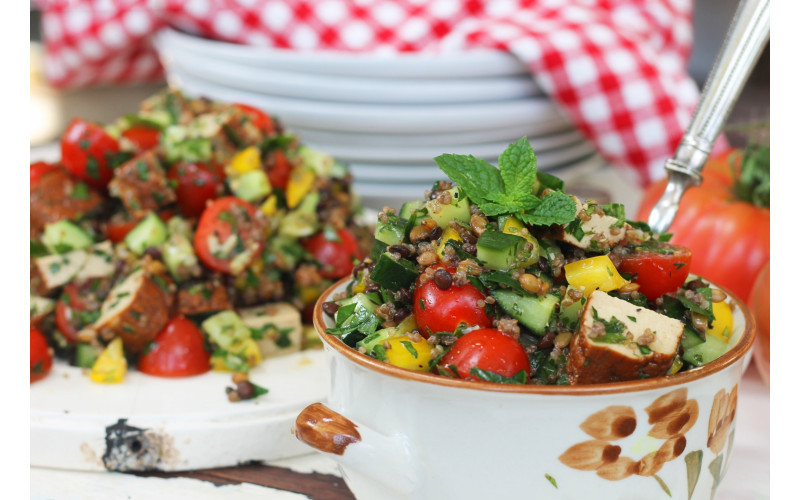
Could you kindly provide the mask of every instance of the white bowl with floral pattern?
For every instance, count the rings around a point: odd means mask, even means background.
[[[741,301],[730,295],[735,324],[728,351],[713,363],[668,377],[584,386],[520,386],[468,381],[405,370],[360,354],[324,331],[333,323],[322,311],[321,305],[346,287],[346,279],[322,294],[314,312],[314,323],[328,353],[331,373],[329,398],[326,404],[314,403],[300,413],[293,430],[300,440],[337,461],[347,484],[358,499],[455,498],[661,499],[711,499],[730,464],[736,418],[737,394],[747,354],[755,338],[753,317]]]

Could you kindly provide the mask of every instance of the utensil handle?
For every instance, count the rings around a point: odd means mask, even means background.
[[[769,39],[770,28],[769,19],[769,0],[741,0],[725,39],[721,50],[707,79],[699,102],[689,125],[673,158],[668,160],[665,168],[692,176],[698,185],[701,180],[700,173],[721,130],[751,71]]]

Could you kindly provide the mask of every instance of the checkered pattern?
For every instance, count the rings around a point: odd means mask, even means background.
[[[164,75],[150,41],[151,34],[168,25],[206,37],[244,44],[302,50],[323,49],[356,52],[450,51],[481,47],[507,49],[525,63],[538,83],[565,111],[608,161],[621,167],[643,186],[663,176],[663,161],[673,154],[700,93],[686,71],[692,43],[692,0],[653,0],[646,2],[615,0],[338,0],[118,0],[42,0],[43,30],[47,61],[45,74],[54,87],[67,88],[157,80]]]

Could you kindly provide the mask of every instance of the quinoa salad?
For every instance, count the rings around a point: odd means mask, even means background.
[[[361,207],[350,188],[352,178],[346,166],[325,153],[306,146],[269,114],[251,106],[190,97],[168,88],[142,102],[137,111],[104,125],[75,117],[61,136],[61,159],[56,162],[31,163],[30,247],[31,333],[42,359],[31,365],[31,381],[45,376],[54,356],[86,370],[91,380],[100,383],[121,383],[129,364],[150,375],[165,377],[191,376],[213,370],[233,372],[238,390],[228,396],[247,399],[259,394],[247,381],[247,371],[267,358],[294,353],[320,342],[310,326],[310,314],[319,295],[335,281],[347,275],[371,247],[373,231],[356,222]]]
[[[398,210],[386,208],[378,214],[371,254],[354,268],[345,290],[320,306],[333,325],[325,331],[360,353],[398,367],[448,377],[497,383],[564,385],[595,384],[667,376],[707,364],[726,352],[733,326],[731,303],[724,292],[701,278],[689,275],[690,249],[668,243],[669,235],[654,234],[645,223],[626,220],[624,207],[618,203],[601,204],[566,194],[563,181],[536,168],[536,156],[525,137],[510,145],[499,158],[497,167],[470,155],[443,154],[434,160],[449,180],[434,183],[422,200],[407,202]]]

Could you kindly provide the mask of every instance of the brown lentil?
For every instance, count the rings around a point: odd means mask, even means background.
[[[329,316],[334,317],[339,308],[339,305],[332,301],[322,303],[322,308],[323,312]]]
[[[426,251],[417,256],[417,261],[420,265],[425,266],[429,266],[433,264],[437,261],[437,254],[433,251]]]
[[[237,384],[236,391],[241,399],[251,399],[255,394],[255,388],[253,384],[248,380],[244,380]]]
[[[556,335],[553,341],[554,346],[560,349],[564,349],[570,344],[572,337],[572,332],[561,332],[557,335]]]
[[[453,277],[445,268],[440,268],[435,271],[433,280],[437,287],[442,290],[448,290],[452,286],[453,282]]]

